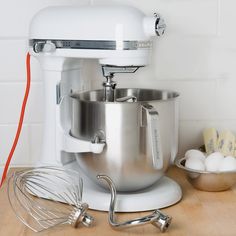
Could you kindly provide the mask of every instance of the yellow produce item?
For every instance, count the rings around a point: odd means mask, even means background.
[[[225,156],[231,155],[232,156],[234,155],[235,147],[235,138],[234,134],[229,131],[224,131],[219,134],[218,143],[218,151],[222,153]]]
[[[232,156],[236,157],[236,140],[235,138],[234,151],[234,155]]]
[[[214,152],[218,151],[218,134],[215,128],[208,128],[204,130],[203,135],[204,141],[206,152],[208,155]]]

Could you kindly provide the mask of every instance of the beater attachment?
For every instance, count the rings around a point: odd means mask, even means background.
[[[113,80],[114,74],[119,73],[133,73],[137,71],[141,66],[118,66],[102,65],[102,69],[103,75],[106,79],[106,81],[101,85],[103,85],[104,93],[104,101],[107,102],[114,102],[115,100],[115,91],[117,83],[114,81]]]
[[[8,199],[13,210],[18,219],[28,227],[35,232],[39,232],[56,226],[68,224],[76,228],[81,223],[87,227],[91,225],[94,221],[92,217],[86,213],[89,205],[81,202],[82,198],[83,184],[82,179],[77,172],[57,167],[40,167],[23,171],[15,172],[10,178],[8,182]]]
[[[129,227],[139,226],[150,223],[156,227],[160,229],[161,232],[165,232],[169,227],[171,223],[172,218],[158,210],[155,210],[152,214],[139,218],[138,218],[120,223],[116,222],[115,210],[116,198],[116,189],[112,179],[105,175],[97,175],[97,179],[105,180],[109,186],[111,193],[111,198],[109,210],[109,223],[113,228],[117,229],[121,229]]]

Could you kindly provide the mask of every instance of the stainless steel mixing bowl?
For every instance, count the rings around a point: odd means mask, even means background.
[[[176,165],[185,172],[188,180],[195,188],[200,190],[212,192],[217,191],[223,191],[228,189],[232,187],[236,182],[236,171],[213,172],[203,171],[199,171],[195,170],[185,167],[186,158],[182,158],[175,161]]]
[[[176,157],[178,146],[178,94],[174,92],[148,89],[117,89],[115,92],[115,102],[104,102],[104,90],[90,91],[82,93],[76,93],[72,95],[72,114],[71,135],[79,139],[88,140],[95,142],[105,140],[106,146],[101,154],[87,153],[77,153],[77,162],[84,173],[95,182],[101,185],[97,180],[96,176],[99,174],[107,174],[114,182],[118,191],[133,191],[145,188],[151,185],[161,178],[170,164]]]

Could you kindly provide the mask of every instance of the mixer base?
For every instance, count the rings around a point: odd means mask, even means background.
[[[122,193],[118,192],[117,194],[116,211],[121,212],[134,212],[145,211],[163,208],[170,206],[176,203],[181,200],[182,194],[181,188],[176,182],[169,178],[164,175],[158,182],[146,189],[139,191],[126,193]],[[95,184],[82,173],[80,173],[84,183],[83,186],[83,202],[89,203],[89,208],[92,209],[102,211],[109,211],[110,198],[111,196],[109,191],[104,189],[99,186]],[[79,167],[74,164],[69,164],[67,168],[74,169]]]

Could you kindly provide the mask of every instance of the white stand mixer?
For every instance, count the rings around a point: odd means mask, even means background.
[[[157,14],[152,17],[147,17],[141,12],[135,8],[124,6],[87,6],[83,7],[50,7],[42,10],[32,19],[30,30],[30,54],[38,59],[41,65],[43,72],[45,95],[44,93],[45,109],[43,142],[42,153],[39,162],[40,165],[62,165],[66,167],[78,170],[78,166],[76,162],[74,153],[82,153],[87,152],[98,153],[102,153],[105,143],[95,143],[75,138],[70,135],[70,99],[68,95],[73,91],[83,90],[83,83],[86,78],[83,77],[82,59],[97,59],[102,66],[112,66],[112,68],[117,68],[122,72],[135,72],[138,68],[148,64],[148,58],[152,43],[150,40],[151,36],[162,35],[166,26],[163,21]],[[118,194],[117,211],[127,212],[134,211],[142,211],[166,207],[180,201],[182,194],[179,185],[172,180],[166,177],[162,177],[159,181],[150,187],[141,191]],[[95,184],[82,173],[81,175],[84,180],[84,185],[83,200],[88,203],[91,209],[102,210],[108,211],[110,195],[107,191]]]

